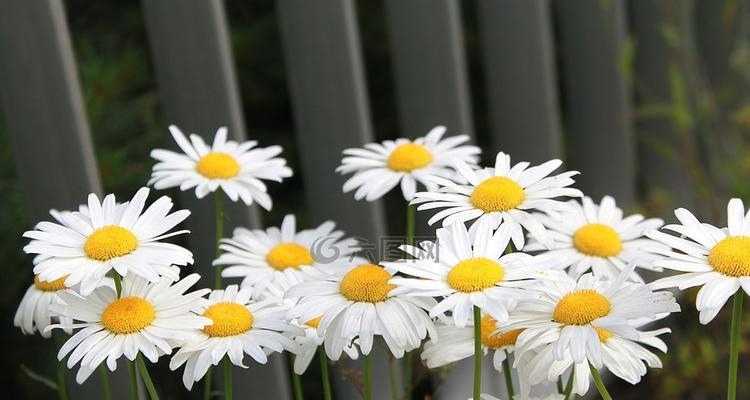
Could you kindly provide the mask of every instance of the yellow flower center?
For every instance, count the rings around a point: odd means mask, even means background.
[[[480,183],[474,190],[470,198],[471,202],[473,206],[486,212],[498,212],[507,211],[515,208],[521,204],[525,198],[525,191],[514,181],[506,177],[491,177]]]
[[[314,318],[304,323],[306,325],[309,327],[317,329],[321,320],[322,316],[321,316]]]
[[[41,281],[37,274],[34,277],[34,284],[37,289],[41,291],[47,291],[51,292],[66,289],[64,283],[68,276],[68,274],[56,280],[52,281]]]
[[[240,166],[236,159],[228,154],[219,152],[213,152],[207,154],[200,159],[196,165],[196,171],[208,179],[228,179],[236,176],[240,170]]]
[[[608,315],[611,309],[611,304],[607,298],[594,290],[590,289],[582,289],[566,294],[559,302],[555,308],[553,314],[553,320],[561,324],[572,325],[586,325],[597,319]]]
[[[407,172],[427,166],[432,160],[432,155],[424,146],[413,143],[407,143],[401,145],[394,149],[388,158],[387,165],[391,170],[401,172]]]
[[[248,331],[252,328],[254,319],[250,311],[244,306],[238,303],[230,302],[222,302],[210,306],[202,315],[212,320],[213,324],[203,328],[204,333],[212,337],[225,337],[239,335]]]
[[[587,255],[605,258],[619,254],[622,249],[622,243],[620,237],[614,229],[606,225],[597,223],[592,223],[579,228],[574,235],[573,242],[576,249],[582,253]]]
[[[455,265],[449,272],[447,278],[448,284],[457,291],[468,293],[481,291],[491,287],[504,279],[504,268],[496,262],[485,258],[470,258],[462,261]]]
[[[390,291],[396,287],[388,282],[393,276],[379,266],[372,264],[365,264],[356,267],[347,273],[343,278],[340,285],[340,291],[343,296],[352,301],[357,302],[363,302],[378,303],[386,300]]]
[[[101,318],[101,322],[104,327],[111,332],[118,334],[129,334],[139,332],[150,325],[156,318],[155,310],[151,303],[142,298],[133,296],[127,296],[119,299],[109,304],[102,314]]]
[[[735,236],[723,239],[712,248],[708,256],[708,260],[712,267],[718,272],[728,276],[739,277],[750,276],[750,237],[744,236]]]
[[[282,270],[289,268],[299,269],[300,265],[312,265],[314,260],[307,248],[295,243],[281,243],[273,248],[266,256],[266,260],[275,270]]]
[[[106,261],[111,259],[129,254],[135,250],[138,244],[138,240],[134,234],[126,229],[116,225],[110,225],[95,230],[87,239],[84,245],[84,251],[89,258],[100,261]]]
[[[602,328],[598,327],[595,326],[594,328],[599,338],[600,342],[604,343],[609,339],[615,335],[613,333]]]
[[[488,315],[484,315],[481,320],[481,334],[482,344],[486,347],[492,349],[498,349],[507,346],[514,345],[518,337],[523,331],[523,329],[512,330],[501,334],[492,334],[497,328],[497,321]]]

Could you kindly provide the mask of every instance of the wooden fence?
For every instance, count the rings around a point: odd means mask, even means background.
[[[686,177],[674,166],[637,144],[632,109],[643,101],[622,69],[623,58],[637,42],[637,52],[648,57],[647,63],[636,56],[635,75],[644,77],[656,97],[669,98],[669,88],[664,85],[669,54],[658,26],[670,1],[570,0],[475,0],[471,11],[477,13],[486,104],[471,104],[462,12],[463,4],[455,0],[384,0],[395,84],[394,99],[403,136],[421,135],[436,124],[446,125],[451,133],[475,134],[474,107],[485,107],[489,118],[488,153],[503,149],[516,159],[536,162],[562,156],[570,168],[582,171],[577,186],[595,198],[612,193],[625,208],[636,203],[637,166],[658,170],[649,176],[648,183],[674,189],[689,187]],[[0,6],[0,100],[30,221],[46,219],[49,208],[73,208],[90,192],[102,192],[62,0],[6,0]],[[357,202],[341,192],[342,177],[333,175],[343,148],[373,141],[374,135],[354,0],[280,0],[276,2],[294,116],[301,168],[294,172],[303,178],[311,223],[334,218],[348,234],[375,239],[388,232],[383,202]],[[141,0],[165,121],[210,137],[218,126],[227,126],[234,139],[248,138],[242,108],[222,0]],[[288,367],[282,357],[274,357],[269,367],[252,367],[250,373],[236,369],[236,393],[251,392],[254,398],[289,399]],[[188,222],[198,271],[209,276],[213,232],[211,207],[187,194],[180,201],[194,212]],[[441,390],[442,399],[465,398],[469,381],[460,367]],[[263,221],[257,210],[233,206],[231,222],[258,227]],[[353,398],[351,386],[336,379],[340,398]],[[659,131],[670,141],[670,124],[644,126]],[[376,385],[376,399],[389,393],[386,381]],[[675,6],[691,12],[693,2],[685,1]],[[77,397],[97,397],[78,388]]]

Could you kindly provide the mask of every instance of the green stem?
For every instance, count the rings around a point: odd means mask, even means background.
[[[372,355],[368,354],[364,356],[364,400],[372,400],[372,367],[371,356]]]
[[[736,400],[736,389],[738,365],[740,332],[744,292],[741,287],[734,296],[730,337],[730,354],[728,379],[727,398],[729,400]]]
[[[562,394],[561,395],[564,393],[564,389],[563,385],[562,378],[561,376],[558,376],[557,383],[557,388],[558,394]]]
[[[152,400],[159,400],[159,397],[142,357],[139,353],[136,357],[136,362],[142,378],[151,399]]]
[[[574,372],[575,374],[574,368],[571,368],[571,373],[566,384],[564,392],[564,400],[568,400],[572,391],[573,384],[574,380]]]
[[[211,396],[212,390],[212,369],[210,366],[206,374],[203,383],[204,381],[204,386],[203,399],[205,400],[209,400]]]
[[[223,360],[224,370],[224,396],[225,400],[232,400],[233,396],[232,371],[232,364],[228,356]]]
[[[410,245],[414,245],[414,237],[415,215],[415,206],[407,204],[406,223],[406,242]]]
[[[318,351],[320,363],[322,384],[323,385],[324,397],[325,400],[332,400],[332,393],[330,381],[328,359],[323,346],[319,346]]]
[[[414,364],[413,357],[413,352],[407,352],[405,356],[404,363],[403,380],[405,399],[407,400],[411,400],[412,396],[412,389],[414,385],[413,380],[413,368]],[[414,245],[415,215],[415,206],[407,204],[406,211],[406,243],[413,246]]]
[[[130,388],[131,400],[139,400],[137,380],[137,375],[134,361],[130,361],[132,362],[128,362],[128,367],[130,382]]]
[[[290,354],[291,379],[293,386],[293,391],[295,400],[304,400],[304,398],[302,386],[300,376],[294,372],[294,366],[296,358],[296,354]]]
[[[103,398],[106,400],[111,400],[111,394],[108,375],[104,362],[99,367],[100,376],[103,393]]]
[[[219,246],[221,238],[222,240],[224,229],[224,208],[223,193],[220,189],[215,192],[215,198],[216,234],[216,257],[218,258],[221,252]],[[222,266],[218,264],[215,268],[215,289],[222,289]]]
[[[474,313],[474,372],[473,395],[474,400],[480,400],[481,392],[481,380],[482,364],[481,331],[481,311],[479,307],[475,306],[473,307]]]
[[[392,354],[388,353],[388,358],[390,377],[390,383],[392,399],[395,400],[399,400],[398,385],[397,373],[396,369],[395,358]]]
[[[594,366],[589,363],[589,367],[595,384],[603,400],[612,400],[612,398],[608,392],[603,382],[600,374],[598,370]]]
[[[115,286],[116,292],[118,299],[121,295],[122,291],[122,278],[119,273],[113,270],[113,278]]]
[[[514,391],[512,378],[510,365],[508,357],[508,353],[506,351],[506,356],[503,362],[503,371],[508,395],[508,399],[513,399],[514,395]]]
[[[61,360],[57,362],[57,386],[58,396],[60,400],[68,400],[68,395],[66,385],[66,379],[65,375],[66,369],[65,362]],[[65,342],[65,338],[61,332],[54,332],[53,336],[57,346],[58,350],[62,347]]]

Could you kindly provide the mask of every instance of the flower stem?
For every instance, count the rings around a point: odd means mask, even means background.
[[[479,307],[475,306],[473,307],[474,315],[474,372],[473,395],[474,400],[480,400],[481,392],[481,381],[482,363],[481,340],[481,311]]]
[[[562,378],[561,376],[558,376],[557,383],[557,388],[558,394],[562,394],[561,395],[564,393],[564,389],[563,385]]]
[[[137,376],[135,364],[135,360],[128,363],[128,367],[130,382],[130,388],[131,400],[138,400],[139,398],[138,391]]]
[[[203,399],[205,400],[209,400],[211,396],[212,390],[212,369],[213,368],[209,367],[203,381],[204,385]]]
[[[734,296],[730,340],[730,354],[728,380],[727,397],[728,400],[736,400],[736,389],[738,365],[740,332],[743,302],[744,296],[744,292],[741,287]]]
[[[223,236],[224,228],[224,209],[223,192],[218,189],[215,193],[216,234],[216,257],[220,257],[220,251],[219,244]],[[218,264],[215,268],[215,289],[222,289],[222,266]]]
[[[118,299],[121,295],[122,289],[122,278],[119,273],[113,270],[113,278],[115,286],[116,292]]]
[[[323,385],[324,399],[327,400],[332,400],[332,393],[329,374],[329,370],[328,359],[323,346],[319,346],[318,351],[320,362],[322,385]]]
[[[612,398],[608,392],[603,382],[600,374],[598,370],[594,366],[589,363],[589,367],[595,384],[603,400],[612,400]]]
[[[506,351],[506,356],[503,362],[503,371],[505,379],[506,386],[508,394],[508,399],[513,399],[514,395],[514,391],[512,378],[510,365],[508,357],[508,353]]]
[[[111,400],[111,394],[108,375],[104,362],[99,367],[100,376],[103,393],[103,398],[106,400]]]
[[[572,391],[573,384],[574,380],[574,376],[575,370],[571,368],[571,373],[569,377],[563,394],[564,394],[564,400],[568,400]]]
[[[230,360],[227,355],[223,361],[224,369],[224,400],[232,400],[233,396],[232,371],[232,364]]]
[[[141,374],[141,376],[149,394],[151,400],[159,400],[159,397],[142,357],[139,353],[136,357],[136,363],[138,364],[138,368]]]
[[[300,376],[294,372],[294,366],[296,358],[296,354],[290,354],[290,364],[291,378],[293,386],[294,400],[304,400],[304,398],[302,386]]]
[[[364,400],[372,400],[372,367],[371,356],[372,355],[368,354],[364,356]]]
[[[388,356],[388,360],[390,376],[390,381],[392,400],[399,400],[399,392],[397,374],[395,362],[395,357],[389,353]]]
[[[406,400],[411,400],[412,396],[413,378],[413,367],[414,363],[413,358],[413,352],[407,352],[404,361],[403,381],[404,389],[404,395]],[[414,246],[415,207],[407,203],[406,212],[406,244]]]
[[[64,361],[59,360],[57,364],[57,386],[58,396],[60,400],[67,400],[68,398],[65,377],[66,366]],[[53,335],[55,341],[58,349],[62,347],[65,342],[65,338],[64,338],[62,333],[56,331]]]

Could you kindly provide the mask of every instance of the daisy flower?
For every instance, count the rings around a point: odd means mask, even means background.
[[[181,210],[171,213],[172,201],[166,196],[161,197],[144,211],[145,202],[149,192],[149,188],[141,188],[130,202],[117,204],[113,194],[107,195],[101,203],[95,194],[89,194],[86,211],[56,213],[52,215],[62,223],[41,222],[33,230],[25,232],[23,236],[32,239],[24,249],[26,253],[36,254],[34,272],[43,281],[54,281],[67,275],[64,285],[68,287],[79,285],[80,294],[86,296],[104,281],[107,273],[113,269],[123,277],[131,273],[155,282],[163,275],[173,281],[179,279],[179,269],[171,265],[186,265],[193,262],[192,252],[177,245],[161,242],[165,238],[189,232],[185,230],[167,232],[191,215],[189,211]]]
[[[700,324],[706,324],[713,320],[729,298],[741,288],[750,295],[750,213],[746,214],[741,200],[736,198],[729,201],[727,209],[728,228],[721,229],[709,224],[699,222],[691,212],[683,208],[675,210],[675,215],[681,224],[666,225],[663,229],[676,232],[680,237],[657,231],[646,232],[647,236],[669,247],[667,251],[659,251],[666,259],[655,262],[656,266],[681,272],[682,274],[660,279],[651,283],[654,289],[673,287],[677,287],[681,290],[702,285],[696,300],[696,306],[700,313]]]
[[[471,140],[467,134],[441,139],[446,130],[445,126],[436,126],[426,136],[411,140],[403,138],[376,143],[367,144],[362,148],[351,148],[343,151],[344,157],[336,172],[344,174],[355,173],[342,185],[345,193],[355,190],[355,199],[372,201],[381,197],[400,183],[402,194],[407,201],[412,200],[417,189],[417,181],[425,186],[428,191],[436,190],[438,185],[424,178],[430,175],[438,176],[450,179],[455,172],[452,168],[453,162],[460,161],[471,164],[475,164],[481,151],[477,146],[461,145]]]
[[[51,332],[44,330],[52,324],[53,319],[61,321],[61,323],[68,325],[72,325],[72,319],[65,317],[59,317],[50,311],[50,305],[55,304],[65,304],[58,294],[61,291],[69,290],[64,284],[66,276],[51,282],[43,281],[39,280],[38,276],[35,276],[33,282],[26,291],[21,301],[14,317],[14,326],[20,328],[24,334],[34,334],[38,330],[45,339],[51,337]],[[69,335],[72,331],[68,329],[65,330]]]
[[[194,382],[199,381],[206,373],[211,365],[217,365],[227,354],[232,364],[247,369],[243,362],[245,353],[262,365],[267,362],[267,355],[273,352],[291,351],[296,349],[296,344],[282,333],[296,330],[284,321],[285,308],[272,301],[254,302],[250,300],[251,288],[238,289],[238,285],[230,285],[224,290],[214,290],[210,295],[207,303],[202,304],[196,312],[210,321],[197,336],[183,345],[172,358],[169,365],[174,371],[184,364],[183,382],[187,389],[191,389]]]
[[[647,249],[661,246],[644,236],[644,232],[662,227],[663,221],[656,218],[646,219],[637,213],[623,218],[623,211],[617,207],[613,198],[605,195],[600,204],[596,204],[588,197],[584,197],[582,204],[571,200],[569,209],[561,212],[559,219],[542,214],[536,215],[549,231],[554,244],[547,254],[551,256],[566,258],[565,267],[570,267],[569,274],[575,278],[591,270],[595,275],[615,279],[629,263],[637,261],[638,267],[650,270],[662,270],[653,265],[654,261],[663,258]],[[540,243],[533,238],[523,251],[535,251],[548,250]],[[644,282],[636,272],[630,277],[634,280]]]
[[[511,234],[516,250],[524,247],[523,227],[544,246],[550,247],[552,243],[550,235],[540,221],[529,212],[537,211],[555,216],[569,207],[565,202],[555,199],[559,197],[581,197],[582,193],[576,189],[567,187],[574,183],[573,177],[578,171],[571,171],[553,176],[547,176],[563,164],[561,160],[551,160],[540,165],[528,168],[529,162],[521,162],[511,166],[510,157],[501,151],[497,156],[494,168],[475,169],[460,161],[455,162],[455,167],[465,184],[456,182],[437,176],[428,178],[442,187],[437,191],[417,192],[411,204],[418,204],[418,210],[444,209],[430,218],[428,222],[430,226],[441,219],[444,227],[459,222],[490,220],[493,228],[497,228],[502,222],[510,223]]]
[[[77,323],[62,323],[46,327],[47,331],[54,328],[82,328],[60,348],[57,359],[61,360],[69,354],[67,365],[70,369],[80,361],[80,367],[76,377],[78,384],[83,383],[104,360],[111,371],[116,370],[117,360],[123,355],[132,362],[140,352],[154,364],[161,355],[171,353],[173,347],[200,334],[200,329],[212,323],[210,319],[194,314],[209,289],[184,293],[200,279],[199,275],[192,274],[176,283],[167,278],[161,278],[156,282],[151,283],[140,277],[131,274],[123,279],[121,297],[109,286],[99,286],[88,296],[84,298],[71,291],[60,291],[59,295],[65,304],[54,304],[49,307],[64,318],[81,321]]]
[[[437,229],[437,242],[422,241],[419,248],[403,244],[400,248],[415,258],[383,263],[386,267],[408,276],[395,278],[389,282],[397,287],[395,294],[406,294],[410,297],[428,298],[441,297],[441,301],[429,310],[430,317],[436,317],[450,310],[456,326],[465,327],[472,314],[473,306],[479,307],[502,323],[508,319],[508,310],[513,308],[518,300],[528,298],[530,294],[521,288],[540,272],[553,266],[551,260],[542,256],[534,257],[524,253],[503,254],[508,245],[512,228],[510,224],[502,224],[494,234],[489,219],[478,222],[475,238],[471,239],[465,225],[461,223],[455,223],[446,228]]]
[[[220,247],[224,252],[213,264],[225,266],[221,275],[226,278],[243,277],[241,287],[254,287],[253,298],[257,299],[270,283],[292,280],[302,281],[315,272],[312,267],[318,267],[322,270],[346,268],[354,255],[360,248],[355,239],[345,238],[343,231],[335,230],[335,223],[328,221],[313,229],[296,231],[294,215],[286,215],[280,227],[271,227],[265,230],[251,230],[244,228],[236,228],[231,239],[222,239]]]
[[[272,201],[262,180],[281,182],[283,178],[292,177],[292,172],[283,158],[273,158],[282,152],[281,146],[272,146],[264,148],[255,148],[257,141],[249,141],[241,143],[227,139],[227,128],[222,127],[217,130],[212,145],[208,146],[200,136],[191,133],[190,140],[173,124],[169,129],[172,136],[184,154],[162,149],[156,149],[151,152],[151,157],[159,161],[153,168],[152,176],[148,184],[159,190],[178,186],[182,192],[194,188],[198,199],[205,197],[209,193],[221,189],[234,203],[240,199],[248,206],[255,202],[268,211],[272,208]]]
[[[596,368],[603,368],[603,353],[600,340],[602,330],[629,340],[639,340],[639,333],[630,322],[639,319],[656,320],[661,314],[679,311],[679,306],[670,292],[654,292],[645,284],[627,281],[627,277],[632,273],[634,265],[630,264],[615,280],[602,279],[588,273],[575,280],[563,274],[555,274],[538,278],[536,285],[526,287],[529,292],[536,293],[538,297],[526,300],[518,305],[507,324],[500,330],[525,329],[517,338],[517,353],[523,353],[528,342],[533,342],[541,338],[556,337],[551,349],[555,360],[563,360],[568,352],[574,363],[581,363],[587,360]]]
[[[320,317],[317,330],[323,334],[326,353],[331,360],[338,360],[344,348],[351,342],[351,338],[358,337],[358,344],[363,355],[369,355],[376,335],[382,336],[391,353],[397,358],[401,358],[405,352],[418,348],[427,334],[431,337],[435,335],[433,323],[424,310],[432,307],[434,300],[394,295],[391,291],[396,287],[388,282],[393,274],[380,266],[372,264],[353,264],[348,269],[335,271],[319,279],[307,281],[293,287],[287,291],[286,297],[298,297],[300,302],[287,313],[289,318],[307,321]]]

